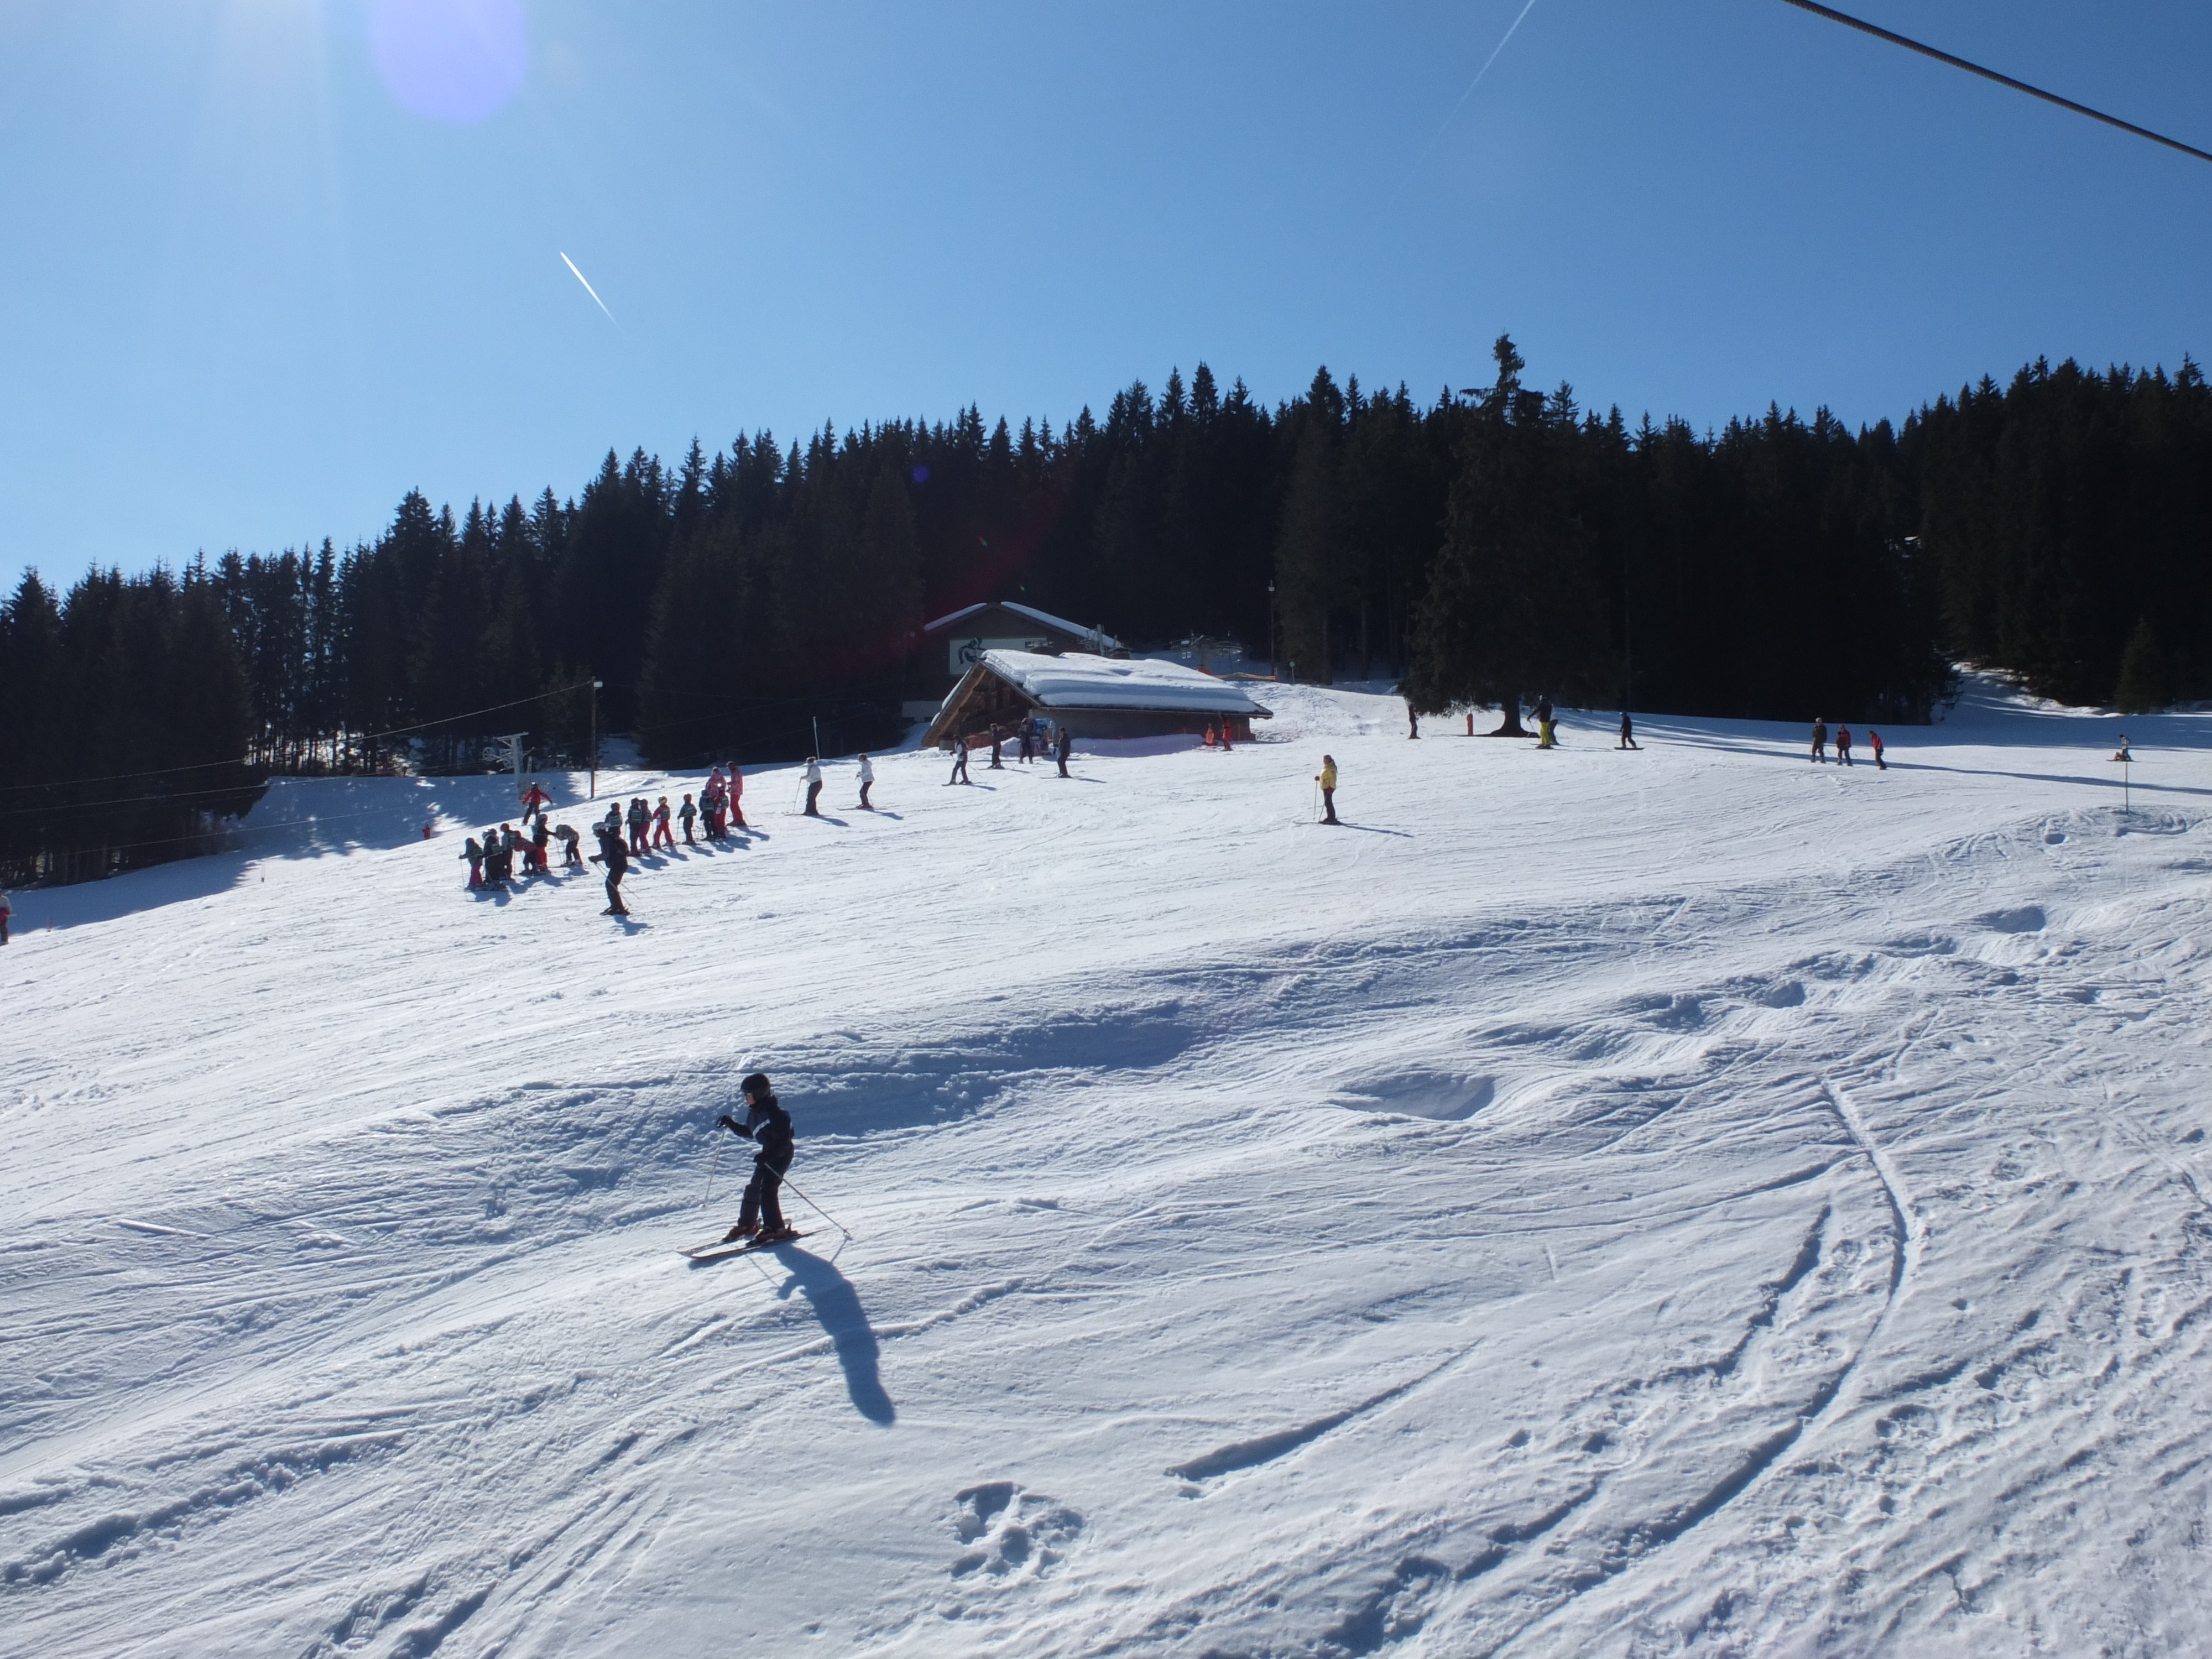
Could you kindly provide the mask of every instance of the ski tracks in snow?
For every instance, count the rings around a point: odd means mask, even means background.
[[[624,940],[544,905],[456,914],[448,848],[319,866],[318,951],[270,966],[266,901],[305,866],[208,908],[247,920],[110,1058],[97,1024],[46,1058],[9,1123],[37,1143],[0,1267],[21,1369],[0,1382],[0,1622],[27,1649],[61,1654],[259,1651],[539,1655],[830,1646],[881,1654],[1724,1654],[1803,1647],[1939,1654],[2185,1648],[2203,1595],[2212,1230],[2200,1182],[2207,1002],[2198,830],[2178,819],[2117,838],[2106,817],[2034,815],[1958,836],[1961,808],[1900,769],[1875,812],[1755,756],[1650,755],[1674,780],[1594,829],[1603,753],[1544,756],[1524,798],[1497,790],[1519,750],[1353,736],[1347,805],[1402,770],[1409,838],[1362,836],[1354,892],[1332,844],[1251,810],[1262,788],[1303,792],[1316,758],[1292,744],[1158,760],[1140,779],[1183,833],[1141,844],[1047,783],[933,797],[898,829],[917,899],[886,887],[878,824],[813,843],[657,873],[655,935]],[[752,1063],[775,1072],[809,1133],[800,1180],[855,1227],[860,1243],[692,1267],[668,1249],[697,1233],[702,1130]],[[1458,832],[1545,789],[1564,805],[1508,844],[1548,849],[1532,872]],[[1702,768],[1764,789],[1756,834],[1715,837]],[[362,1018],[283,1018],[258,988],[293,982]],[[1825,852],[1843,811],[1882,848],[1838,878]],[[513,1004],[498,989],[549,948],[569,967]],[[91,974],[131,949],[94,931],[59,939]],[[772,976],[726,951],[732,924],[782,951]],[[223,1022],[262,1007],[275,1038],[249,1051]],[[1668,812],[1632,860],[1575,872]],[[378,951],[404,910],[411,950]]]

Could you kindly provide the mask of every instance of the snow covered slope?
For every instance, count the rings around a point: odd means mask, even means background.
[[[2207,1156],[2212,773],[2203,718],[2136,720],[2132,812],[2121,814],[2113,724],[1981,693],[1944,726],[1891,732],[1891,770],[1809,766],[1795,728],[1651,719],[1639,755],[1570,716],[1560,750],[1404,729],[1389,699],[1275,687],[1268,739],[1224,754],[1094,755],[945,786],[935,756],[884,759],[870,815],[835,768],[823,821],[793,815],[788,771],[749,781],[755,836],[660,859],[630,878],[631,924],[604,919],[596,879],[479,897],[463,891],[459,830],[512,811],[500,781],[285,784],[260,807],[250,853],[18,901],[19,937],[0,956],[8,1019],[0,1303],[0,1648],[7,1655],[2148,1654],[2202,1651],[2212,1481],[2212,1156]],[[732,1218],[740,1146],[710,1129],[754,1066],[773,1074],[801,1130],[796,1182],[854,1235],[792,1203],[811,1237],[780,1252],[696,1266],[675,1254]],[[1322,751],[1341,764],[1343,830],[1310,823]],[[696,783],[602,775],[616,795]]]

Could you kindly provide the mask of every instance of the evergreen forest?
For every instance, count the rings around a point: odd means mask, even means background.
[[[1392,679],[1421,712],[1494,706],[1506,731],[1527,702],[1793,720],[1925,721],[1952,691],[1955,661],[2004,671],[2054,699],[2137,709],[2212,696],[2212,394],[2201,371],[2035,364],[1860,430],[1776,409],[1715,432],[1581,408],[1572,389],[1525,386],[1520,353],[1501,337],[1490,384],[1417,398],[1317,372],[1302,395],[1269,408],[1204,367],[1116,393],[1102,418],[895,420],[784,443],[763,431],[678,461],[612,453],[578,493],[452,511],[410,491],[374,542],[205,558],[138,575],[94,568],[63,592],[31,573],[0,608],[0,882],[76,879],[202,849],[273,774],[488,769],[490,737],[521,730],[540,763],[582,762],[598,734],[623,732],[658,764],[797,757],[820,738],[829,753],[895,740],[900,701],[927,687],[917,647],[923,622],[980,599],[1019,599],[1146,648],[1206,635],[1312,681]]]

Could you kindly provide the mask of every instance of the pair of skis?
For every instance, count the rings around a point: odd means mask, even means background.
[[[683,1249],[678,1253],[694,1261],[717,1260],[728,1256],[771,1250],[813,1235],[809,1231],[799,1231],[765,1242],[751,1239],[732,1241],[718,1241]]]

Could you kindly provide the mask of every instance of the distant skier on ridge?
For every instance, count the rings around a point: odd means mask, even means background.
[[[748,1108],[744,1123],[726,1114],[717,1119],[718,1125],[757,1144],[754,1173],[744,1192],[739,1218],[723,1239],[726,1243],[750,1239],[760,1244],[771,1244],[798,1237],[797,1231],[787,1225],[780,1205],[780,1188],[794,1156],[794,1133],[791,1118],[777,1099],[765,1074],[754,1073],[744,1079],[740,1086]]]

